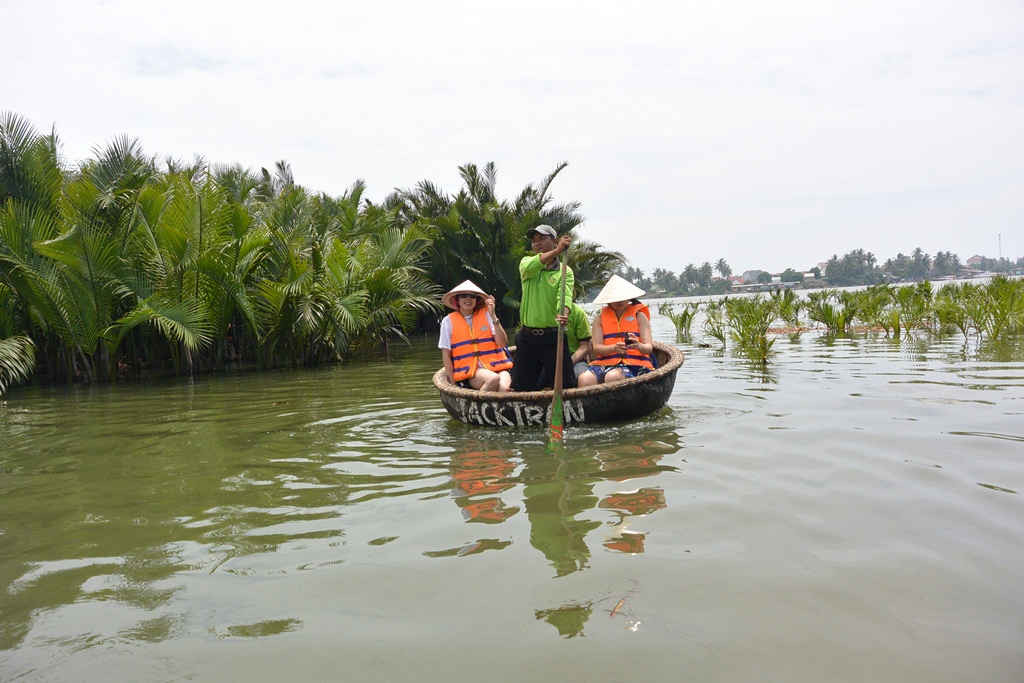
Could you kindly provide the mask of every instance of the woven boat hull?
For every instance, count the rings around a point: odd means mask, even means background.
[[[654,349],[659,362],[658,369],[643,376],[608,385],[599,385],[582,389],[568,389],[563,392],[563,417],[566,425],[624,421],[651,414],[665,405],[673,390],[677,372],[683,361],[683,353],[675,347],[655,342]],[[549,424],[553,391],[519,392],[482,392],[459,387],[447,382],[443,367],[433,375],[433,383],[440,393],[442,403],[452,417],[467,424],[495,427],[537,427]]]

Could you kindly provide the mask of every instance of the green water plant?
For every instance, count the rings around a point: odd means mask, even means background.
[[[937,321],[938,332],[942,333],[957,329],[963,336],[966,343],[972,329],[975,329],[975,324],[968,305],[968,299],[978,299],[978,287],[972,283],[949,284],[938,290],[933,303],[934,314]]]
[[[704,332],[710,336],[716,339],[724,346],[726,345],[727,335],[724,317],[724,307],[729,298],[727,297],[717,301],[709,301],[705,306],[705,320],[703,324]]]
[[[787,325],[793,328],[800,328],[800,313],[806,304],[791,289],[787,289],[781,292],[777,291],[771,293],[771,302],[775,309],[776,316],[785,321]]]
[[[933,316],[933,291],[930,281],[922,281],[914,285],[910,285],[897,288],[894,294],[894,301],[898,309],[900,322],[907,333],[914,329],[930,329],[930,322]]]
[[[1008,336],[1024,332],[1024,280],[1012,280],[1003,276],[998,276],[985,286],[971,283],[950,284],[943,287],[934,296],[933,313],[940,329],[957,329],[968,340],[971,333],[992,343],[998,342]]]
[[[854,317],[856,301],[855,302],[856,293],[850,292],[842,292],[832,289],[809,293],[807,307],[809,319],[823,324],[830,336],[845,335],[849,333],[849,327]]]
[[[725,303],[730,337],[740,353],[754,362],[766,363],[775,339],[768,339],[767,330],[776,317],[777,308],[774,301],[756,296],[750,298],[730,298]]]
[[[861,291],[850,293],[854,300],[858,320],[870,327],[883,329],[887,335],[898,339],[900,335],[899,315],[893,316],[891,306],[893,299],[893,291],[891,286],[884,284],[878,284]]]
[[[671,320],[676,330],[676,336],[678,341],[689,340],[691,337],[691,330],[693,321],[699,308],[699,304],[695,303],[687,303],[683,304],[681,310],[677,311],[672,303],[663,303],[658,305],[658,313],[667,317]]]
[[[1003,276],[996,276],[985,288],[987,303],[985,316],[981,327],[990,341],[999,340],[1009,333],[1019,332],[1024,329],[1024,280],[1011,280]]]

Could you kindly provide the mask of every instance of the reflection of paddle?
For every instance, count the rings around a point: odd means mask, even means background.
[[[564,333],[564,323],[559,323],[557,335],[556,352],[553,393],[550,416],[550,425],[548,446],[550,448],[563,441],[563,412],[562,399],[563,377]],[[565,292],[566,264],[563,256],[559,255],[561,273],[560,274],[560,297],[558,315],[562,314],[565,307]]]

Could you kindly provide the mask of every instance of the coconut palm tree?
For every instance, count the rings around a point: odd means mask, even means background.
[[[518,271],[519,260],[527,253],[526,232],[540,223],[549,224],[560,234],[572,231],[582,223],[578,202],[555,203],[550,193],[551,184],[567,165],[563,162],[537,184],[526,185],[511,202],[497,199],[497,166],[492,162],[480,167],[469,163],[458,168],[464,185],[456,195],[448,197],[434,184],[424,181],[411,190],[396,192],[385,201],[385,206],[396,209],[400,225],[415,225],[434,239],[429,276],[445,290],[468,277],[496,297],[498,316],[511,325],[521,297],[521,283]]]
[[[426,235],[414,228],[401,229],[396,226],[367,236],[351,251],[347,260],[346,285],[350,288],[359,282],[365,294],[365,322],[359,331],[361,343],[364,347],[382,345],[387,356],[389,349],[389,341],[393,336],[404,340],[416,322],[418,314],[433,314],[440,310],[439,298],[443,290],[430,279],[424,267],[430,241]]]

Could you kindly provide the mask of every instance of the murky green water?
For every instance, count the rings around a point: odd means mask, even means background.
[[[430,339],[395,363],[202,379],[192,384],[15,390],[0,410],[0,680],[175,680],[1014,681],[1024,680],[1024,361],[1018,351],[965,359],[957,339],[918,344],[859,339],[830,342],[807,335],[775,342],[779,352],[767,373],[711,348],[690,348],[668,410],[628,426],[572,428],[564,456],[544,455],[544,433],[473,429],[449,420],[428,380],[439,359]],[[672,340],[669,321],[655,318],[656,338]]]

